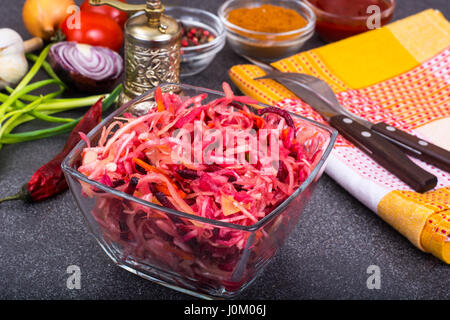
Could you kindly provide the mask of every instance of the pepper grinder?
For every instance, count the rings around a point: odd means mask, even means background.
[[[115,0],[90,0],[90,5],[108,5],[115,8],[133,15],[128,19],[125,25],[125,50],[124,54],[125,66],[125,71],[124,90],[121,95],[120,102],[122,104],[138,96],[162,83],[179,83],[180,59],[180,49],[181,27],[176,20],[164,14],[164,7],[160,0],[146,0],[146,4],[138,5],[129,4]]]

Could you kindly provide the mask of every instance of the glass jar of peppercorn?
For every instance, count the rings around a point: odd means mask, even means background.
[[[166,14],[178,20],[181,25],[181,55],[180,76],[185,77],[197,74],[204,70],[212,61],[225,44],[225,30],[222,22],[217,16],[207,11],[194,8],[184,7],[166,7]]]
[[[181,45],[183,47],[195,46],[204,44],[212,41],[216,38],[215,35],[210,32],[210,31],[200,27],[187,27],[182,24],[182,28],[181,33],[182,34]]]

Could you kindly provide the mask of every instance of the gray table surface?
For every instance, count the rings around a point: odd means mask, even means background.
[[[254,284],[241,295],[242,299],[450,299],[450,267],[431,255],[420,251],[407,240],[365,207],[325,174],[318,184],[317,188],[300,221],[284,245]],[[114,265],[91,236],[70,193],[66,192],[51,200],[35,204],[24,204],[18,201],[0,204],[0,299],[186,299],[190,296],[165,288],[134,275]],[[27,181],[34,171],[61,150],[67,135],[39,141],[6,146],[0,151],[0,195],[8,195],[15,192],[21,184]],[[246,62],[226,46],[210,67],[200,74],[186,79],[185,83],[219,90],[223,81],[229,81],[227,72],[232,65]],[[438,8],[450,19],[450,0],[397,0],[398,5],[393,19],[399,19],[429,8]],[[0,27],[9,27],[15,29],[25,38],[29,36],[22,23],[21,12],[24,0],[0,0],[2,16]],[[206,9],[215,12],[222,1],[193,0],[183,1],[169,0],[167,4],[188,6]],[[81,290],[69,290],[66,285],[67,269],[72,264],[81,268]],[[378,265],[381,271],[381,289],[369,290],[366,285],[367,269],[370,265]],[[324,44],[316,36],[307,43],[305,49],[310,49]],[[25,129],[33,128],[38,125],[32,124]]]

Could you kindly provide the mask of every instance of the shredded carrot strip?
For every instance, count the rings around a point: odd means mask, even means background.
[[[136,164],[143,168],[148,172],[152,172],[161,174],[165,176],[171,183],[177,191],[177,192],[180,196],[180,197],[184,199],[186,197],[186,193],[181,190],[176,186],[175,182],[164,174],[162,171],[155,167],[147,163],[142,160],[137,158],[133,158],[132,161]],[[169,189],[165,186],[163,185],[158,185],[157,187],[158,191],[162,192],[166,195],[170,195]]]
[[[166,109],[163,102],[162,91],[160,86],[158,86],[155,91],[155,100],[157,104],[157,111],[160,112],[165,111]]]

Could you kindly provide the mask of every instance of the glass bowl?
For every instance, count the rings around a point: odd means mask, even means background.
[[[266,0],[262,1],[246,0],[228,0],[218,9],[218,14],[220,18],[225,26],[228,42],[232,48],[237,54],[267,61],[272,61],[296,54],[308,39],[313,36],[316,18],[314,12],[301,1],[291,0]],[[306,19],[307,25],[303,28],[287,32],[279,33],[274,33],[258,32],[242,28],[229,22],[227,19],[229,12],[234,9],[246,7],[256,7],[263,4],[270,4],[296,10],[301,15]]]
[[[326,42],[331,42],[343,39],[369,30],[368,23],[369,14],[361,16],[352,16],[340,15],[323,10],[319,5],[317,0],[303,0],[315,13],[317,18],[316,25],[316,30],[319,36]],[[380,27],[388,23],[392,18],[396,4],[394,0],[379,0],[385,4],[386,8],[380,12]]]
[[[225,34],[224,27],[220,19],[215,15],[207,11],[195,8],[176,6],[178,7],[166,7],[165,13],[181,22],[185,27],[200,27],[207,30],[215,36],[215,39],[210,42],[196,46],[182,47],[181,50],[180,77],[186,77],[191,76],[199,73],[209,66],[217,54],[225,46]]]
[[[72,193],[92,234],[109,257],[119,266],[144,278],[173,289],[202,298],[230,298],[236,296],[252,283],[275,254],[297,223],[317,181],[324,171],[326,161],[333,147],[337,134],[334,129],[297,115],[292,115],[299,130],[309,130],[310,135],[303,134],[305,147],[316,154],[311,173],[296,191],[269,214],[250,227],[206,218],[170,209],[129,195],[87,178],[77,170],[81,162],[82,149],[86,147],[86,142],[82,141],[73,149],[63,162],[62,167]],[[122,106],[104,120],[87,135],[91,145],[96,145],[104,127],[126,112],[134,113],[139,116],[155,105],[152,90]],[[223,93],[182,84],[164,84],[161,90],[176,92],[189,97],[204,93],[208,94],[207,101],[222,97]],[[209,234],[208,242],[194,238],[187,241],[179,239],[186,234],[186,227],[194,225]],[[147,232],[142,238],[134,237],[132,231],[123,232],[124,219],[133,219],[133,229],[141,228]],[[234,239],[239,239],[239,244],[232,245],[221,243],[216,239],[226,242],[222,235],[232,235]],[[322,142],[312,147],[310,138],[318,136]],[[138,211],[134,216],[126,213],[131,206]],[[175,226],[177,233],[168,231],[167,224]]]

